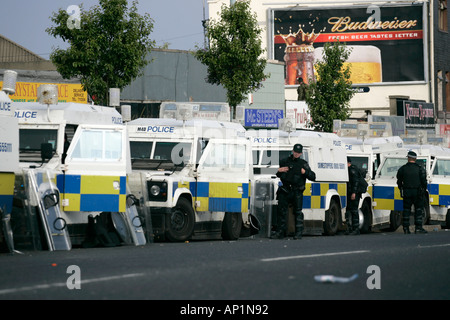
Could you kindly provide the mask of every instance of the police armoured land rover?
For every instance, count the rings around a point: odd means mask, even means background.
[[[114,108],[78,103],[58,103],[57,87],[53,85],[44,85],[38,88],[38,102],[15,103],[15,118],[19,123],[19,140],[20,178],[16,180],[16,192],[15,196],[16,210],[15,221],[18,230],[29,230],[32,238],[18,233],[14,235],[18,242],[22,236],[25,242],[35,243],[34,249],[69,250],[75,245],[81,245],[87,238],[89,217],[95,217],[105,212],[109,218],[120,223],[126,220],[125,214],[129,207],[126,200],[127,195],[126,184],[127,172],[131,172],[126,128],[122,123],[122,117]],[[33,216],[39,216],[40,222],[33,221]],[[46,241],[39,241],[41,233]]]
[[[19,165],[18,148],[19,142],[18,123],[14,116],[14,106],[8,95],[15,93],[15,80],[18,74],[10,69],[4,72],[3,86],[0,92],[0,217],[2,224],[0,234],[0,247],[6,247],[9,252],[13,252],[14,248],[10,221],[13,204],[13,199],[15,179],[15,174],[18,170]]]
[[[396,175],[399,168],[406,163],[406,155],[409,150],[416,152],[417,156],[416,162],[426,169],[428,186],[424,191],[425,205],[423,224],[439,224],[445,227],[449,227],[450,189],[449,177],[450,173],[450,153],[448,149],[432,145],[405,145],[405,148],[399,151],[387,153],[375,177],[373,190],[374,198],[374,211],[389,212],[401,217],[401,213],[403,209],[403,203],[401,195],[396,183],[397,182]]]
[[[403,140],[398,136],[392,136],[392,131],[390,123],[376,123],[358,122],[350,120],[345,122],[334,120],[335,127],[334,131],[338,133],[345,145],[347,156],[352,160],[352,164],[356,165],[364,176],[368,184],[368,189],[366,193],[362,194],[359,204],[360,230],[364,233],[372,230],[385,228],[393,231],[398,228],[400,221],[398,215],[393,212],[373,210],[373,182],[376,172],[382,161],[385,153],[393,151],[403,150]]]
[[[229,108],[227,104],[204,103],[163,103],[161,107],[161,117],[157,119],[137,119],[127,123],[130,145],[133,174],[129,178],[131,190],[144,200],[151,213],[153,232],[156,240],[183,241],[194,239],[221,237],[225,239],[237,239],[245,230],[250,228],[249,211],[250,180],[252,176],[250,143],[245,137],[245,130],[240,124],[229,121]]]
[[[304,234],[323,234],[334,235],[341,228],[345,217],[346,199],[346,183],[348,179],[348,172],[346,162],[346,154],[343,142],[336,134],[319,132],[296,130],[292,131],[292,123],[284,118],[279,130],[247,130],[247,136],[251,139],[253,151],[254,184],[252,186],[252,214],[258,217],[262,227],[266,226],[267,237],[271,231],[271,226],[275,224],[274,219],[276,215],[277,205],[276,195],[280,181],[276,176],[280,160],[290,155],[294,144],[299,143],[303,145],[302,158],[306,160],[311,168],[316,174],[316,182],[307,181],[303,197],[304,229]],[[292,232],[292,225],[288,228],[288,232]]]

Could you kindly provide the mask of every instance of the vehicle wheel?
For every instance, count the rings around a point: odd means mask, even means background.
[[[194,211],[190,203],[187,199],[183,198],[179,198],[177,204],[167,216],[166,221],[166,236],[168,240],[173,241],[185,241],[189,239],[192,235],[194,230],[195,222],[195,216]]]
[[[329,209],[325,212],[324,231],[326,235],[335,235],[337,232],[339,225],[339,217],[340,213],[339,206],[334,199],[333,201],[332,199]]]
[[[372,219],[370,207],[370,206],[366,201],[364,201],[361,209],[363,217],[363,221],[364,222],[360,223],[360,232],[363,233],[369,233],[371,229]]]
[[[402,211],[391,211],[390,216],[390,227],[387,229],[390,231],[395,231],[399,228],[398,227],[402,225]]]
[[[225,213],[225,215],[222,224],[222,238],[225,240],[237,240],[239,237],[241,232],[242,224],[242,214],[240,213]]]
[[[445,227],[446,229],[450,229],[450,208],[447,212],[446,217],[446,222]]]

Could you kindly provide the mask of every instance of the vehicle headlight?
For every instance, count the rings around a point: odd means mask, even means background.
[[[147,187],[149,199],[151,201],[167,201],[168,186],[167,182],[163,181],[155,181],[149,180],[151,181],[147,181]]]
[[[157,185],[153,185],[152,187],[151,185],[150,192],[153,196],[157,196],[159,195],[161,190],[159,186]]]

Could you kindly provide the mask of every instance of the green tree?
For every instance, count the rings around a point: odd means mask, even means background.
[[[345,45],[337,41],[332,43],[325,43],[322,60],[316,63],[317,81],[311,81],[306,91],[306,103],[308,104],[311,116],[312,124],[317,130],[328,132],[332,132],[334,119],[346,120],[349,116],[349,103],[355,92],[351,89],[350,73],[350,66],[344,66],[344,63],[348,58],[351,52]]]
[[[232,117],[235,118],[236,109],[235,107],[245,99],[247,94],[255,91],[261,87],[261,82],[269,76],[264,73],[267,61],[261,56],[264,51],[261,47],[261,40],[260,38],[262,30],[258,25],[256,15],[250,11],[250,5],[248,0],[243,1],[237,1],[229,6],[222,4],[219,21],[211,20],[206,27],[206,35],[209,40],[209,48],[200,48],[197,46],[194,56],[200,61],[207,66],[207,81],[212,84],[221,85],[227,90],[227,101],[232,109]]]
[[[142,74],[143,67],[149,63],[145,58],[154,45],[154,41],[150,40],[149,36],[153,28],[153,21],[147,13],[143,17],[137,13],[137,1],[134,1],[128,10],[128,0],[99,0],[99,5],[95,6],[88,11],[84,11],[81,6],[79,13],[72,11],[70,15],[67,11],[60,8],[50,19],[55,25],[45,31],[56,38],[59,37],[70,45],[66,50],[58,48],[54,49],[50,57],[51,61],[55,64],[59,73],[65,78],[79,77],[84,89],[94,98],[96,104],[108,105],[109,88],[122,88],[128,85],[134,79]]]

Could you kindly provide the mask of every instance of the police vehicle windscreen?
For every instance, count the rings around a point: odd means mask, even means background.
[[[131,141],[130,144],[130,149],[131,159],[150,159],[152,149],[153,145],[153,142],[145,142]]]
[[[227,169],[241,169],[245,168],[246,150],[246,146],[238,144],[213,144],[211,151],[206,157],[203,166],[204,168]]]
[[[435,167],[433,171],[433,175],[445,176],[449,176],[450,174],[450,160],[442,159],[438,159],[436,162],[436,163]]]
[[[170,170],[183,168],[191,159],[192,142],[184,142],[174,141],[166,142],[162,141],[150,142],[130,141],[130,150],[133,169],[139,169],[156,170],[160,169],[165,170]],[[153,146],[155,151],[152,153]]]
[[[289,150],[264,150],[263,153],[261,161],[261,165],[268,166],[279,166],[279,164],[280,160],[288,157],[292,152]]]
[[[260,151],[256,150],[253,150],[252,153],[253,161],[253,165],[258,165],[259,161]]]
[[[173,163],[177,165],[181,164],[185,164],[189,161],[191,152],[191,148],[192,144],[184,142],[157,142],[155,146],[155,151],[152,159],[159,160],[169,160]]]
[[[424,168],[425,170],[427,169],[426,164],[426,159],[417,159],[416,162],[418,164]]]
[[[383,166],[380,171],[380,176],[389,177],[396,177],[397,172],[400,168],[402,166],[408,162],[405,158],[387,158],[384,163]],[[426,169],[426,159],[417,159],[416,162],[424,168]]]
[[[259,149],[256,153],[254,149],[253,153],[254,171],[255,174],[272,174],[270,175],[276,174],[279,167],[279,161],[288,157],[292,154],[292,150],[264,150],[260,151]],[[304,160],[308,161],[308,150],[304,149],[302,154],[300,158],[304,159]],[[259,157],[262,152],[261,160],[259,163]]]
[[[402,158],[387,158],[384,163],[383,167],[382,167],[380,172],[380,176],[389,177],[395,177],[399,168],[405,164],[406,164],[406,159]]]
[[[353,156],[349,158],[352,160],[352,164],[359,168],[364,177],[367,173],[368,169],[368,161],[369,161],[368,157],[357,157]]]
[[[81,134],[79,139],[77,142],[71,157],[76,160],[99,161],[108,161],[106,160],[114,161],[119,160],[122,156],[122,133],[112,130],[84,130]]]
[[[42,144],[47,143],[51,144],[53,152],[56,150],[57,142],[57,129],[20,129],[19,134],[19,143],[20,161],[34,161],[41,161],[40,153]]]

